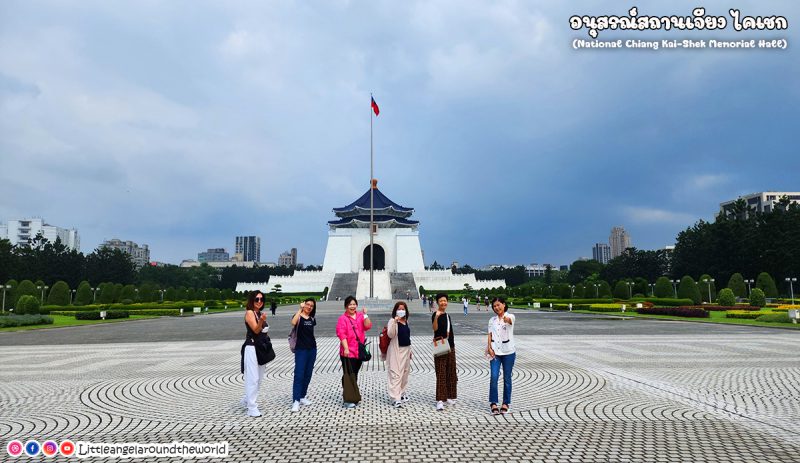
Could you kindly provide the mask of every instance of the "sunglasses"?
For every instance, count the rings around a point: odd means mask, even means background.
[[[256,297],[254,300],[257,302],[258,302],[265,300],[261,297]]]

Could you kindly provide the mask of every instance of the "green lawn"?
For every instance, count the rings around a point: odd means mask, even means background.
[[[54,320],[54,324],[44,325],[33,325],[17,327],[10,327],[0,328],[0,332],[15,331],[29,330],[53,328],[69,326],[75,326],[97,324],[122,322],[132,320],[140,320],[144,319],[157,318],[156,316],[131,315],[130,318],[124,319],[100,320],[76,320],[74,316],[54,315],[50,315]]]
[[[711,311],[709,318],[678,317],[678,316],[661,315],[639,314],[635,312],[626,311],[625,313],[621,312],[598,312],[582,310],[573,310],[574,313],[601,315],[621,316],[643,318],[694,322],[745,325],[778,328],[800,329],[800,324],[788,323],[775,323],[761,322],[749,319],[741,319],[725,318],[725,311]],[[526,306],[512,307],[512,308],[521,309],[531,309]],[[556,311],[560,313],[565,311]]]

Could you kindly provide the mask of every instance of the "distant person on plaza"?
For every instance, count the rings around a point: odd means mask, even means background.
[[[462,301],[464,313],[464,315],[468,315],[469,301],[465,296],[463,298],[462,296]]]
[[[431,316],[432,321],[433,335],[434,339],[439,338],[447,339],[449,344],[450,349],[449,353],[434,357],[436,377],[436,409],[440,411],[444,409],[445,401],[449,405],[455,405],[457,398],[457,380],[456,361],[454,343],[454,336],[449,315],[445,314],[448,304],[448,296],[445,294],[437,294],[435,298],[439,309]]]
[[[429,310],[430,312],[434,312],[433,311],[434,298],[429,298],[428,300]]]
[[[291,320],[292,326],[297,326],[297,343],[295,349],[295,361],[293,387],[293,402],[291,412],[298,412],[301,406],[311,405],[312,401],[307,398],[307,394],[317,354],[317,347],[314,333],[316,309],[316,301],[312,298],[307,298],[300,306],[298,310]]]
[[[273,316],[276,314],[277,304],[276,300],[273,298],[270,303],[270,309]]]
[[[386,364],[388,380],[388,391],[390,398],[394,400],[394,407],[399,408],[408,401],[407,390],[410,371],[410,365],[412,353],[411,348],[411,333],[408,323],[409,313],[407,303],[400,301],[395,304],[389,321],[387,325],[387,334],[390,339],[388,350],[386,356]]]
[[[505,299],[501,297],[495,297],[492,301],[492,308],[496,315],[488,321],[488,336],[486,353],[490,359],[490,368],[491,372],[490,379],[489,399],[491,413],[495,415],[508,412],[511,403],[512,381],[512,372],[516,357],[514,337],[514,328],[515,316],[509,313]],[[503,398],[502,405],[498,410],[498,384],[501,366],[503,371]]]
[[[484,298],[486,309],[488,312],[489,308],[489,301],[488,296],[487,294]]]
[[[260,310],[264,307],[264,295],[261,291],[255,290],[248,295],[244,320],[247,329],[245,342],[242,347],[241,369],[244,376],[244,384],[245,394],[240,403],[247,408],[247,415],[253,417],[260,417],[261,413],[256,402],[259,388],[265,372],[266,365],[259,365],[254,344],[261,336],[265,336],[268,330],[267,315]]]
[[[344,302],[345,311],[339,318],[336,327],[336,334],[340,341],[340,359],[342,363],[343,371],[343,387],[349,373],[353,373],[357,379],[358,374],[363,362],[359,359],[359,350],[358,341],[366,342],[366,331],[372,328],[372,324],[368,317],[366,307],[359,312],[357,300],[352,296],[347,296]],[[344,401],[345,408],[354,408],[358,403]]]
[[[421,297],[422,305],[423,308],[425,308],[427,304],[427,300],[426,295],[423,294]]]

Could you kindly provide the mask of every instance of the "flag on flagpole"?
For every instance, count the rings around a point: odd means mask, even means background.
[[[373,97],[371,97],[371,105],[372,109],[375,114],[375,116],[378,116],[380,111],[378,106]]]

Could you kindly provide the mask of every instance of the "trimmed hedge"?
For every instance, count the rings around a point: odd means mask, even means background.
[[[664,307],[670,307],[693,306],[694,304],[694,300],[687,298],[681,298],[677,299],[673,298],[635,298],[630,301],[637,302],[652,302],[655,306]]]
[[[143,310],[134,311],[134,315],[140,315],[163,316],[180,316],[180,309],[147,309]],[[190,315],[193,313],[190,311],[184,315]]]
[[[708,305],[701,306],[682,306],[688,308],[694,308],[703,309],[709,311],[758,311],[761,309],[759,307],[745,306],[730,306]]]
[[[90,312],[75,312],[75,320],[101,320],[101,315],[100,311],[92,311]],[[120,310],[115,310],[113,311],[106,311],[106,320],[112,319],[129,318],[129,312]]]
[[[788,314],[782,314],[774,313],[772,314],[765,314],[760,316],[755,320],[760,322],[779,323],[791,323],[791,319],[789,318]]]
[[[726,312],[726,318],[745,319],[750,319],[754,320],[763,315],[767,314],[771,314],[772,312],[760,312],[746,311],[733,310]]]
[[[45,315],[9,315],[0,317],[0,327],[13,327],[46,324],[53,324],[53,318]]]
[[[635,309],[637,313],[641,314],[662,315],[666,315],[697,318],[709,318],[709,312],[703,309],[688,307],[655,307],[651,308],[645,308]]]

